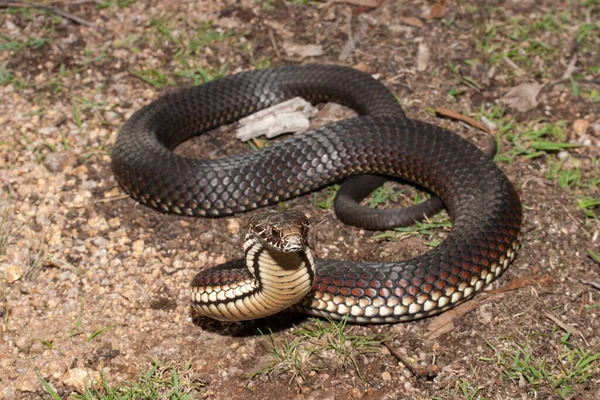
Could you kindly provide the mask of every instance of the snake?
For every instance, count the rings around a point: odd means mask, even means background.
[[[244,242],[244,258],[200,271],[193,279],[190,292],[193,306],[202,315],[221,320],[232,321],[260,318],[287,309],[317,316],[357,323],[392,323],[428,317],[445,311],[471,298],[502,274],[514,259],[521,244],[522,205],[516,189],[499,167],[472,143],[441,127],[406,117],[394,95],[380,82],[368,74],[346,66],[309,64],[276,67],[243,72],[164,95],[135,112],[120,129],[112,153],[112,170],[121,187],[137,201],[162,212],[196,217],[222,217],[275,204],[360,175],[376,175],[388,178],[401,178],[422,186],[437,195],[446,208],[452,223],[452,229],[438,246],[414,258],[388,262],[356,261],[315,258],[302,237],[309,228],[304,216],[293,212],[275,217],[262,213],[252,218]],[[358,116],[329,124],[272,144],[260,150],[224,159],[194,159],[175,154],[172,149],[191,138],[298,95],[314,104],[333,101],[354,109]],[[292,245],[282,244],[282,237],[292,241]]]

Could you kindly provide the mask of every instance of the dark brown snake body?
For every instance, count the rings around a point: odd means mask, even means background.
[[[223,216],[273,204],[312,191],[354,175],[371,174],[405,178],[427,188],[440,197],[447,208],[453,224],[452,230],[441,244],[427,253],[409,260],[381,263],[317,259],[315,278],[311,291],[295,308],[306,313],[339,319],[347,315],[352,322],[394,322],[414,319],[442,312],[471,297],[503,272],[515,256],[519,246],[522,214],[520,200],[512,184],[490,159],[469,142],[450,132],[425,122],[407,119],[392,94],[382,85],[368,75],[347,67],[316,65],[274,68],[243,73],[164,96],[135,113],[120,131],[112,155],[114,173],[122,187],[137,200],[160,211],[194,216]],[[334,101],[355,109],[361,116],[328,125],[242,156],[214,161],[185,158],[174,154],[171,150],[189,138],[295,96],[301,96],[314,103]],[[241,260],[198,275],[192,286],[226,286],[252,277]]]

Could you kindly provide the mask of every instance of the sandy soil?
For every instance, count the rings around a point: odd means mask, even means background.
[[[40,376],[64,398],[81,389],[81,371],[96,377],[101,371],[110,385],[135,380],[157,361],[166,367],[190,368],[183,378],[194,398],[236,399],[453,398],[600,398],[600,328],[598,319],[600,264],[590,253],[599,254],[600,61],[600,4],[596,1],[385,1],[378,7],[284,1],[225,1],[133,2],[112,0],[52,4],[91,22],[92,28],[38,9],[4,8],[0,16],[0,214],[0,330],[0,400],[48,397]],[[163,94],[213,77],[259,67],[306,62],[337,63],[369,69],[397,95],[409,116],[443,126],[479,143],[483,132],[431,111],[440,106],[468,116],[488,118],[501,136],[498,162],[522,195],[524,207],[524,244],[518,258],[492,289],[504,289],[497,296],[477,298],[466,315],[438,317],[450,324],[443,335],[435,337],[436,319],[377,327],[398,351],[420,368],[434,368],[434,379],[417,379],[383,347],[378,353],[358,358],[362,381],[353,369],[338,365],[335,352],[321,360],[323,369],[294,380],[290,374],[246,377],[271,361],[270,339],[259,334],[272,328],[276,342],[293,339],[295,330],[315,322],[298,316],[277,317],[243,326],[224,326],[193,317],[188,296],[189,283],[197,271],[239,257],[248,214],[219,219],[195,219],[164,215],[137,204],[120,189],[110,169],[110,152],[119,128],[133,112]],[[316,208],[312,194],[286,203],[284,207],[305,209],[315,224],[316,251],[320,256],[362,260],[396,260],[428,251],[427,243],[444,237],[446,230],[434,229],[431,235],[411,235],[395,240],[377,239],[378,234],[342,225],[330,210]],[[218,158],[251,150],[233,138],[232,128],[224,128],[182,146],[183,153]],[[511,89],[532,82],[544,85],[517,92],[508,107],[500,102]],[[567,374],[586,355],[595,357],[583,376]],[[372,334],[367,326],[347,327],[355,336]],[[576,145],[554,150],[535,140]],[[535,368],[547,372],[535,378]]]

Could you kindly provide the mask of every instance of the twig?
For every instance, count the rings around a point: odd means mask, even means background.
[[[94,204],[105,203],[111,202],[128,198],[131,196],[127,195],[121,195],[119,196],[110,197],[102,199],[101,199],[94,201]]]
[[[545,313],[546,318],[550,319],[552,321],[558,326],[565,331],[574,335],[576,335],[580,332],[577,329],[565,323],[553,315],[549,313]]]
[[[330,0],[318,6],[319,9],[324,9],[338,3],[344,3],[352,5],[373,8],[379,7],[383,2],[383,0]]]
[[[575,66],[578,60],[576,55],[574,55],[571,59],[566,69],[561,78],[562,82],[570,79],[572,75],[575,70]]]
[[[277,59],[281,59],[281,55],[274,35],[273,29],[269,27],[268,29],[269,37],[273,47],[276,54]]]
[[[45,10],[49,12],[60,16],[70,20],[78,24],[82,25],[87,26],[98,31],[102,33],[106,33],[106,30],[93,24],[89,21],[75,15],[66,12],[54,7],[49,6],[44,4],[36,3],[30,3],[14,1],[5,1],[0,3],[0,8],[16,7],[19,8],[35,8]]]
[[[435,373],[435,368],[417,368],[409,361],[392,347],[388,340],[383,340],[382,343],[398,361],[408,368],[413,375],[418,379],[433,380],[437,375],[436,371]],[[377,335],[379,334],[373,325],[369,325],[369,327],[373,333]]]

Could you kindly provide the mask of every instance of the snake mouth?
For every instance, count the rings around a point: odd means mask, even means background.
[[[306,240],[301,233],[295,233],[280,235],[275,234],[267,238],[256,234],[252,235],[255,239],[259,241],[265,248],[279,252],[286,253],[295,253],[304,251],[308,244]]]
[[[300,234],[292,234],[294,235],[289,235],[282,240],[282,243],[279,249],[280,251],[288,253],[295,252],[299,252],[303,250],[306,246],[306,244],[304,240]]]
[[[305,251],[308,246],[308,220],[306,216],[299,212],[284,212],[280,213],[269,213],[259,214],[252,217],[249,224],[248,235],[261,243],[266,248],[275,251],[285,253],[296,253]]]

